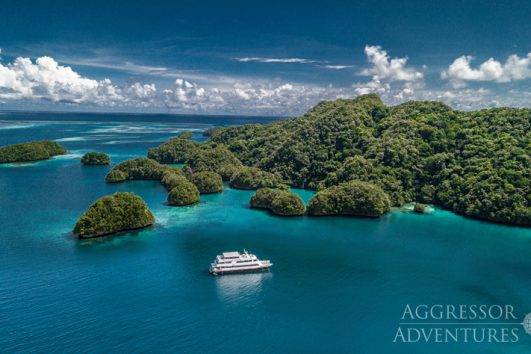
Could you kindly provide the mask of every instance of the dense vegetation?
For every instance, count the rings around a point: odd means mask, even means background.
[[[265,188],[259,188],[250,200],[250,207],[255,208],[267,209],[276,215],[289,216],[296,216],[303,215],[305,211],[305,207],[303,202],[299,196],[289,190],[280,188],[279,189]]]
[[[377,217],[389,211],[391,206],[390,200],[385,192],[379,187],[368,182],[353,180],[321,190],[311,199],[308,205],[308,214],[317,216],[332,215],[349,215],[371,217]]]
[[[30,142],[8,145],[0,148],[0,163],[27,162],[48,159],[54,156],[59,155],[66,154],[67,150],[59,144],[53,141],[34,141]]]
[[[82,158],[81,159],[81,163],[85,165],[109,165],[111,161],[108,155],[102,152],[89,152],[85,154],[84,154]]]
[[[158,161],[160,163],[168,164],[177,163],[185,163],[193,152],[199,147],[199,143],[189,140],[189,134],[180,133],[182,134],[177,137],[173,138],[157,147],[149,149],[148,154],[148,158]]]
[[[271,188],[258,188],[250,200],[250,205],[252,208],[267,209],[271,209],[271,201],[275,196],[278,190]]]
[[[185,163],[192,173],[203,171],[215,172],[221,175],[224,180],[229,180],[231,177],[242,165],[238,158],[223,144],[211,143],[200,144],[189,139],[191,135],[183,133],[178,137],[173,138],[157,147],[149,150],[148,157],[164,164],[181,163]]]
[[[125,181],[128,179],[128,174],[125,172],[121,170],[113,169],[107,174],[106,178],[106,182],[111,183],[117,183]]]
[[[531,109],[496,108],[470,112],[456,111],[439,102],[409,102],[393,107],[386,107],[377,95],[369,94],[352,100],[342,99],[320,103],[303,116],[266,125],[249,125],[210,130],[211,142],[224,144],[244,164],[277,174],[285,181],[294,186],[319,190],[353,180],[369,182],[383,189],[395,207],[413,201],[436,204],[462,214],[498,222],[526,225],[531,225],[530,190],[530,175]]]
[[[242,165],[238,158],[223,144],[209,143],[201,145],[198,149],[194,151],[187,162],[187,164],[194,172],[203,171],[210,171],[218,173],[226,180],[230,179],[233,173],[243,166]]]
[[[255,189],[267,187],[273,188],[279,186],[281,183],[279,177],[272,173],[267,172],[255,167],[243,167],[236,171],[232,176],[230,180],[230,186],[234,188],[241,189]]]
[[[218,193],[223,190],[223,184],[222,179],[220,175],[214,172],[208,171],[201,171],[192,175],[191,181],[197,188],[201,194]]]
[[[195,185],[184,178],[179,179],[170,191],[168,195],[168,204],[174,206],[181,206],[193,204],[199,202],[199,191]]]
[[[273,199],[271,203],[271,210],[274,214],[278,215],[287,216],[296,216],[303,215],[305,211],[305,207],[303,201],[299,196],[292,192],[285,190],[280,190]]]
[[[153,215],[142,198],[132,193],[116,193],[99,199],[83,214],[76,224],[73,231],[79,238],[86,238],[102,236],[118,232],[142,228],[153,224],[155,220]]]
[[[179,170],[169,170],[165,172],[164,172],[163,176],[161,180],[162,185],[169,191],[179,184],[183,181],[187,181],[186,176],[185,178]]]
[[[164,172],[168,171],[171,167],[161,165],[157,161],[146,158],[137,158],[125,161],[113,167],[106,177],[106,182],[113,183],[122,182],[128,180],[161,180],[163,176]]]

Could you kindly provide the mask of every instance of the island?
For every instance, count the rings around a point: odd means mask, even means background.
[[[192,153],[198,149],[200,144],[194,141],[190,140],[191,135],[184,132],[175,138],[173,138],[157,147],[148,150],[148,158],[152,159],[160,163],[167,164],[185,163],[189,158]]]
[[[111,161],[108,155],[102,152],[89,152],[85,154],[84,154],[81,159],[81,163],[84,165],[108,165],[112,162]]]
[[[187,178],[184,176],[180,170],[174,169],[176,170],[169,170],[163,173],[163,176],[161,180],[161,184],[168,190],[166,191],[170,191],[179,184],[183,182],[183,181],[187,181]]]
[[[99,199],[83,214],[77,222],[74,228],[73,233],[82,239],[98,237],[128,231],[140,229],[154,224],[155,219],[153,215],[142,198],[132,193],[124,192],[106,196]]]
[[[200,171],[210,171],[218,173],[226,180],[230,179],[233,173],[243,166],[241,162],[224,144],[214,143],[206,143],[201,144],[201,148],[196,150],[190,157],[186,164],[195,172]]]
[[[378,215],[388,209],[386,200],[396,207],[413,202],[433,204],[460,214],[495,222],[529,226],[531,222],[531,210],[529,197],[531,193],[529,142],[531,138],[531,109],[495,108],[476,111],[457,111],[442,103],[431,101],[411,101],[395,106],[386,106],[375,93],[355,98],[321,102],[300,117],[287,119],[264,125],[256,124],[233,127],[222,127],[209,131],[210,139],[207,144],[223,144],[243,165],[278,175],[279,179],[292,186],[318,190],[318,195],[308,208],[308,214],[359,214]],[[352,194],[343,187],[325,190],[353,180],[372,184],[369,191],[376,193],[379,202],[365,211],[350,213],[349,205],[343,205],[333,194],[337,192],[345,193],[351,198],[355,195],[362,196],[366,193]],[[254,178],[248,169],[246,173],[231,177],[231,187],[260,188],[260,183],[249,182]]]
[[[199,197],[200,193],[196,186],[185,178],[181,178],[183,179],[179,179],[170,191],[167,200],[169,205],[174,206],[183,206],[188,205],[195,204],[199,202]]]
[[[157,161],[147,158],[140,157],[138,158],[127,160],[113,167],[113,168],[107,175],[105,180],[109,183],[117,183],[129,180],[161,180],[164,173],[172,167],[160,165]]]
[[[236,171],[237,171],[243,166],[241,162],[224,144],[214,143],[205,143],[201,144],[190,140],[181,134],[179,137],[173,138],[157,147],[153,148],[148,151],[148,158],[152,159],[162,164],[168,164],[183,163],[193,173],[203,171],[208,171],[217,173],[221,175],[223,180],[228,181]]]
[[[54,156],[66,154],[67,150],[62,146],[56,142],[52,141],[31,141],[29,142],[21,143],[0,147],[0,163],[28,162],[49,159]]]
[[[222,192],[223,188],[223,183],[221,175],[215,172],[207,171],[201,171],[196,173],[191,176],[191,181],[198,189],[200,194],[206,194],[217,193]]]
[[[280,188],[276,189],[268,188],[259,188],[250,200],[250,207],[255,208],[266,209],[277,215],[284,216],[299,216],[305,214],[305,207],[301,198],[297,195],[287,189]]]
[[[308,214],[314,216],[337,215],[347,215],[369,217],[379,217],[390,210],[391,204],[389,197],[380,187],[371,183],[356,180],[352,180],[322,190],[318,192],[313,196],[308,205]]]

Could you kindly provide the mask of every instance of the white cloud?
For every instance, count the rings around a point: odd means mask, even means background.
[[[491,58],[480,64],[477,69],[472,68],[470,64],[473,59],[471,56],[462,56],[456,59],[446,70],[441,73],[441,78],[450,80],[455,87],[460,87],[464,86],[466,81],[490,81],[502,83],[527,79],[531,77],[531,52],[525,57],[521,58],[514,54],[509,56],[504,64]]]
[[[388,83],[384,83],[382,82],[378,79],[373,78],[371,81],[365,83],[361,83],[355,84],[353,86],[357,94],[362,94],[375,93],[382,94],[390,92],[391,88],[390,84]]]
[[[34,64],[29,58],[18,58],[12,63],[5,66],[0,63],[0,98],[9,99],[40,99],[77,103],[92,103],[101,104],[106,103],[111,104],[115,101],[119,101],[123,99],[119,88],[113,85],[109,79],[95,80],[83,77],[68,67],[59,65],[53,58],[44,56],[37,59]]]
[[[164,101],[166,105],[171,108],[179,108],[187,110],[191,110],[202,111],[216,108],[224,104],[224,99],[219,93],[219,89],[216,88],[206,89],[194,83],[179,78],[175,80],[174,87],[171,89],[164,90]]]
[[[300,63],[302,64],[317,63],[317,61],[309,59],[301,58],[274,58],[254,57],[244,57],[240,58],[235,58],[235,60],[242,62],[249,62],[272,63]]]
[[[353,65],[324,65],[325,68],[335,70],[340,70],[353,67],[351,66]]]
[[[406,68],[408,58],[395,58],[391,59],[385,50],[384,50],[379,46],[365,46],[365,53],[368,60],[372,65],[372,67],[362,70],[361,75],[370,76],[379,80],[398,81],[403,81],[412,82],[421,80],[423,77],[423,73],[407,67]]]
[[[390,93],[394,88],[392,87],[394,82],[403,82],[402,86],[394,95],[398,98],[402,98],[413,94],[415,88],[422,87],[423,73],[412,68],[407,67],[407,58],[390,58],[387,52],[379,46],[365,46],[365,53],[371,66],[361,71],[361,75],[372,77],[370,81],[363,83],[355,83],[353,86],[357,94],[364,94],[373,92],[381,94]]]
[[[128,88],[127,92],[128,92],[130,96],[135,98],[142,99],[147,99],[151,98],[155,95],[157,90],[155,84],[142,84],[138,82],[136,82]]]
[[[458,109],[471,109],[494,106],[528,106],[531,101],[531,93],[524,90],[507,90],[500,92],[481,89],[469,90],[456,87],[443,90],[424,88],[423,72],[408,66],[405,58],[390,58],[384,50],[375,46],[367,46],[365,50],[370,66],[361,73],[372,77],[369,81],[354,84],[350,87],[335,87],[331,85],[317,85],[247,77],[211,75],[199,72],[181,76],[165,84],[157,82],[158,87],[150,83],[134,82],[126,86],[120,86],[107,79],[96,79],[80,75],[71,68],[60,64],[50,57],[41,57],[33,62],[27,58],[19,58],[8,64],[0,63],[0,102],[23,100],[61,102],[109,107],[142,107],[154,110],[170,109],[178,112],[293,115],[301,114],[320,101],[341,98],[352,98],[358,94],[377,92],[387,104],[397,104],[409,99],[441,100]],[[481,76],[474,72],[483,69],[474,69],[459,78],[471,78],[479,81],[478,77],[494,77],[499,81],[508,80],[521,80],[529,76],[529,54],[527,58],[511,56],[504,65],[494,65]],[[134,70],[154,73],[164,68],[134,66]],[[326,65],[338,70],[344,65]],[[498,73],[500,66],[504,75]],[[179,71],[175,71],[171,73],[176,75]],[[324,67],[324,63],[317,66]]]
[[[0,62],[0,99],[9,100],[38,100],[77,104],[90,104],[104,106],[126,105],[133,106],[145,106],[153,102],[157,91],[154,84],[142,84],[137,82],[127,88],[121,88],[114,84],[108,79],[97,80],[82,76],[69,67],[61,65],[51,57],[44,56],[38,58],[33,62],[28,58],[19,57],[11,63],[5,65]]]
[[[206,112],[213,110],[226,113],[243,114],[253,113],[268,114],[297,114],[301,113],[321,100],[348,96],[343,89],[315,86],[309,86],[292,83],[283,82],[237,82],[230,86],[210,88],[203,88],[196,84],[179,78],[175,83],[175,87],[165,91],[165,103],[167,107],[184,110],[200,112]]]

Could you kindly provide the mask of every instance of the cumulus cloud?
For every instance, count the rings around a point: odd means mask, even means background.
[[[123,88],[114,84],[108,79],[97,80],[85,77],[76,72],[70,67],[61,65],[51,57],[44,56],[38,58],[33,62],[28,58],[18,57],[11,63],[5,65],[0,62],[0,99],[9,100],[39,100],[77,104],[91,104],[104,106],[127,105],[135,105],[146,106],[148,102],[153,102],[156,92],[155,84],[142,84],[137,82],[129,87]]]
[[[207,88],[202,87],[195,83],[181,79],[177,79],[173,88],[165,91],[165,102],[168,107],[177,109],[192,110],[198,112],[213,110],[220,112],[232,113],[291,114],[299,114],[321,100],[348,96],[343,89],[328,87],[311,86],[285,82],[274,83],[270,82],[237,82],[230,86]]]
[[[156,88],[155,84],[142,84],[138,82],[136,82],[128,88],[128,92],[130,96],[135,98],[142,99],[148,99],[153,97],[156,93]]]
[[[361,71],[360,74],[364,76],[371,76],[371,81],[364,83],[356,83],[353,86],[358,94],[364,94],[372,92],[383,94],[391,92],[393,88],[393,82],[402,82],[402,86],[395,94],[402,98],[405,96],[413,94],[415,87],[422,87],[423,73],[407,66],[407,58],[390,58],[387,52],[379,46],[365,46],[365,52],[367,59],[371,66]]]
[[[153,108],[162,107],[174,108],[182,111],[201,112],[260,113],[274,114],[283,113],[299,113],[321,100],[348,96],[340,89],[283,82],[235,80],[231,83],[217,87],[212,85],[203,86],[188,79],[180,78],[176,79],[171,87],[158,91],[156,85],[136,82],[128,86],[118,86],[108,79],[98,80],[80,75],[70,67],[61,65],[51,57],[41,57],[33,61],[28,58],[18,58],[9,64],[0,64],[0,100],[39,100],[75,104],[91,104],[103,106],[149,107]]]
[[[188,110],[205,111],[224,105],[224,100],[220,93],[219,89],[216,88],[206,89],[195,83],[180,78],[175,80],[173,88],[164,90],[165,99],[164,100],[167,107],[174,108],[179,108]]]
[[[400,81],[405,81],[412,82],[421,80],[423,77],[423,73],[407,67],[407,58],[395,58],[391,59],[385,50],[384,50],[379,46],[365,46],[365,53],[369,62],[372,66],[369,68],[362,70],[361,75],[370,76],[379,80]]]
[[[89,103],[101,104],[106,103],[111,104],[116,101],[124,100],[120,90],[109,79],[95,80],[83,77],[68,67],[59,65],[53,58],[45,56],[37,59],[34,64],[29,58],[18,58],[12,63],[5,66],[0,63],[0,98],[9,99],[44,99],[56,102]]]
[[[249,62],[272,63],[297,63],[304,64],[313,63],[317,63],[318,61],[302,58],[274,58],[254,57],[244,57],[240,58],[235,58],[235,60],[242,62]]]
[[[459,87],[464,86],[466,81],[490,81],[503,83],[531,78],[531,52],[526,55],[528,56],[520,58],[518,55],[510,55],[507,59],[504,64],[492,58],[480,64],[478,68],[472,68],[471,63],[474,57],[468,56],[462,56],[456,59],[446,70],[441,73],[441,78],[450,80],[454,86]]]

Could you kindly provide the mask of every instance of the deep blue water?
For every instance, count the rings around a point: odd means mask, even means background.
[[[377,220],[354,218],[282,218],[248,208],[247,204],[252,192],[226,189],[222,194],[203,196],[197,206],[178,208],[165,206],[166,192],[158,182],[138,181],[108,186],[103,180],[110,167],[82,167],[78,158],[88,150],[107,151],[114,163],[145,154],[147,149],[184,130],[195,130],[194,139],[202,140],[201,131],[212,126],[264,121],[258,118],[117,115],[16,114],[0,114],[0,145],[39,139],[56,139],[69,149],[70,154],[35,163],[0,165],[0,352],[232,352],[268,352],[445,353],[530,353],[531,337],[517,324],[519,339],[517,343],[393,343],[405,304],[512,304],[520,319],[531,310],[531,231],[525,228],[505,226],[465,218],[437,208],[431,215],[418,215],[406,210],[396,210]],[[77,219],[96,198],[118,191],[132,191],[143,197],[156,216],[156,226],[140,232],[97,240],[79,241],[69,234]],[[245,248],[273,261],[275,267],[268,273],[214,277],[207,274],[208,265],[219,252]],[[298,190],[306,201],[313,193]]]

